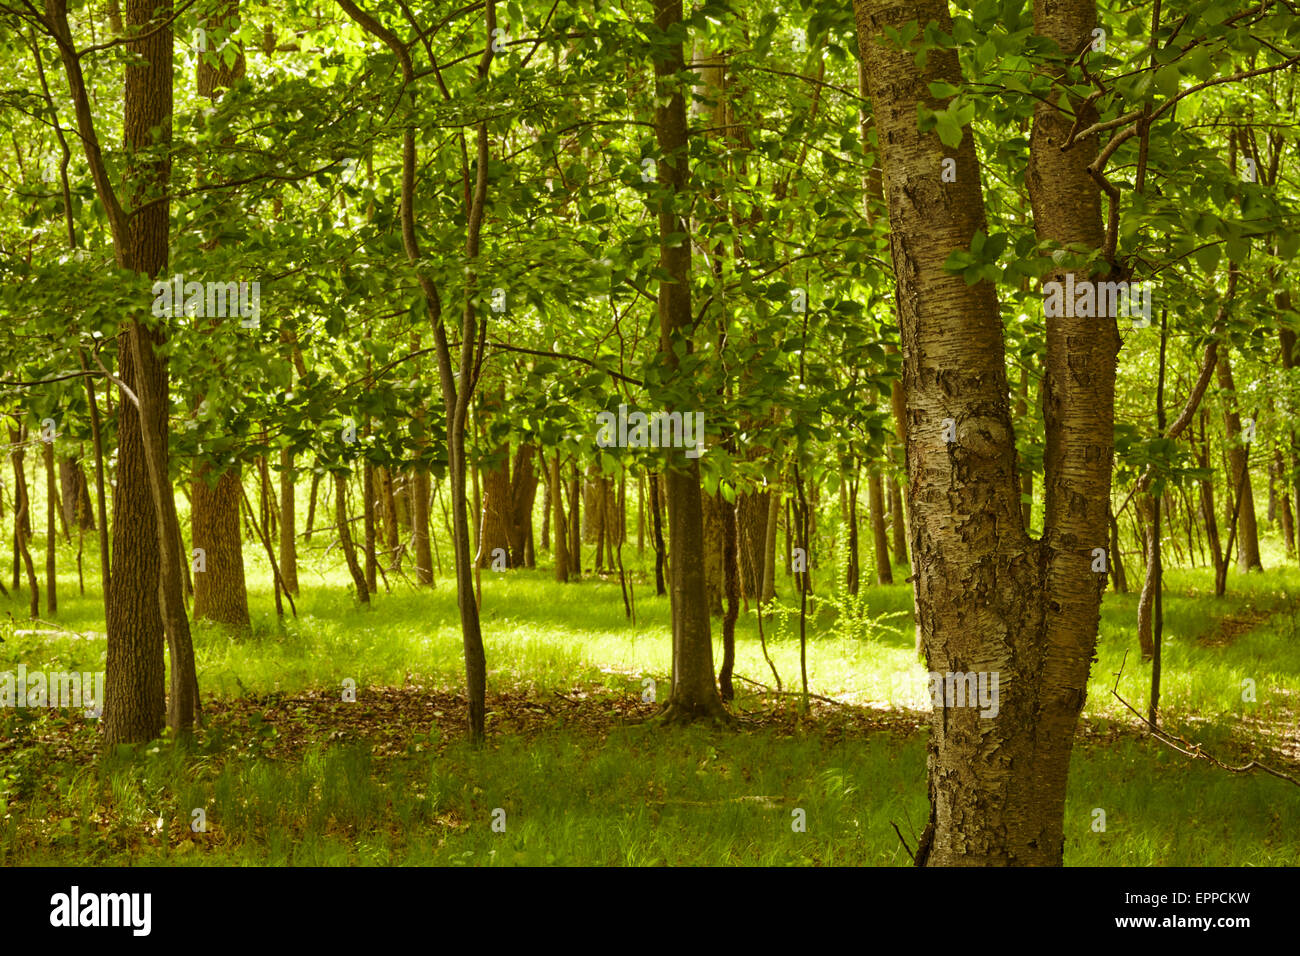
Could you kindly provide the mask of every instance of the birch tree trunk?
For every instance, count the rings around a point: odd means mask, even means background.
[[[1049,318],[1045,532],[1041,542],[1028,538],[1022,515],[1001,318],[995,289],[985,281],[972,286],[942,266],[952,249],[967,249],[975,232],[986,228],[978,162],[969,129],[956,149],[918,131],[917,106],[940,107],[927,84],[962,82],[956,51],[931,48],[919,66],[915,49],[900,50],[883,32],[917,21],[952,30],[945,0],[856,0],[857,25],[882,153],[904,364],[908,468],[916,605],[929,671],[986,674],[993,707],[956,706],[945,694],[932,713],[928,765],[931,814],[916,855],[918,865],[1061,865],[1063,852],[1064,799],[1073,735],[1084,699],[1105,576],[1090,572],[1090,549],[1106,542],[1112,446],[1114,372],[1119,340],[1113,320]],[[1099,192],[1086,173],[1090,149],[1060,152],[1061,126],[1071,122],[1049,102],[1036,115],[1028,178],[1040,237],[1101,244]],[[1078,0],[1048,8],[1037,0],[1036,27],[1072,56],[1095,23],[1095,11]],[[940,168],[946,155],[956,159],[956,182],[942,182]],[[956,441],[945,441],[945,421],[956,429]]]

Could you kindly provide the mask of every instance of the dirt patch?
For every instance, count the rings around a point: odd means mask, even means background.
[[[1240,611],[1229,615],[1220,620],[1214,629],[1196,637],[1197,643],[1205,647],[1221,647],[1230,645],[1240,637],[1256,628],[1282,609],[1264,610],[1248,607]]]

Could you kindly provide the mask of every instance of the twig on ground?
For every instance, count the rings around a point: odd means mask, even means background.
[[[897,824],[891,821],[891,825],[909,856],[915,863],[915,855],[911,848],[908,845],[897,825]]]
[[[763,689],[765,695],[803,698],[803,692],[789,692],[776,690],[767,685],[744,677],[740,675],[734,675],[736,679]],[[850,706],[840,701],[809,692],[807,697],[842,707]]]
[[[1192,759],[1204,759],[1219,768],[1232,773],[1243,773],[1256,769],[1262,770],[1266,773],[1300,786],[1300,779],[1253,760],[1241,766],[1233,766],[1204,751],[1202,744],[1192,742],[1183,737],[1162,730],[1117,693],[1117,689],[1127,658],[1126,650],[1111,693],[1118,700],[1132,713],[1142,721],[1157,740],[1174,750]]]

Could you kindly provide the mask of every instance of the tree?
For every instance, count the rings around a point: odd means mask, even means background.
[[[178,524],[167,465],[167,368],[156,352],[164,336],[133,315],[120,333],[118,383],[122,398],[113,530],[116,571],[110,579],[105,704],[105,743],[144,741],[156,736],[164,711],[162,644],[165,633],[172,660],[170,699],[165,706],[169,728],[187,734],[198,708],[197,683],[187,617],[183,603]],[[94,123],[79,56],[68,25],[66,0],[52,0],[42,23],[59,48],[74,105],[78,128],[99,199],[105,208],[119,267],[150,277],[166,271],[170,215],[165,193],[170,176],[170,157],[148,155],[158,144],[170,142],[172,101],[171,1],[127,0],[126,25],[142,32],[126,46],[142,59],[125,67],[124,130],[129,159],[124,184],[132,209],[124,209],[111,182]]]
[[[1047,383],[1047,516],[1042,540],[1029,539],[1021,514],[1001,317],[996,290],[987,279],[972,283],[944,266],[953,250],[970,250],[986,229],[979,163],[968,129],[955,146],[919,129],[918,109],[941,109],[950,98],[931,91],[956,89],[962,80],[956,51],[935,45],[935,30],[951,32],[952,23],[944,0],[903,4],[882,0],[856,0],[855,11],[879,137],[891,228],[908,418],[907,451],[917,616],[931,673],[983,672],[1007,689],[992,719],[969,707],[937,706],[931,721],[928,767],[931,815],[917,852],[917,864],[1061,864],[1063,849],[1064,794],[1074,730],[1084,698],[1104,579],[1090,572],[1088,545],[1107,540],[1114,368],[1119,342],[1114,320],[1049,319]],[[1071,122],[1049,102],[1036,114],[1029,177],[1039,235],[1056,243],[1100,241],[1098,189],[1088,174],[1088,149],[1060,152],[1059,126]],[[1096,16],[1074,2],[1058,14],[1037,7],[1035,29],[1069,57],[1089,35]],[[927,34],[925,57],[900,45],[890,31]],[[955,157],[955,179],[946,183],[941,174],[945,154]]]
[[[655,66],[656,88],[655,132],[660,157],[657,163],[660,264],[666,277],[661,281],[658,296],[660,355],[670,374],[679,373],[682,355],[693,351],[689,334],[693,324],[690,281],[691,257],[687,226],[682,213],[687,187],[687,129],[684,84],[688,83],[681,40],[682,9],[680,0],[654,0],[656,39]],[[670,591],[673,634],[673,690],[661,716],[667,721],[728,720],[715,680],[704,565],[705,555],[702,500],[698,459],[670,455],[665,471],[671,548]]]

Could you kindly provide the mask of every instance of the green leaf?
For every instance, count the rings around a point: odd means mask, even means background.
[[[1220,250],[1218,244],[1212,244],[1203,247],[1196,251],[1194,255],[1195,260],[1202,270],[1208,275],[1212,274],[1217,267],[1220,257]]]
[[[1181,76],[1179,68],[1176,64],[1169,64],[1159,69],[1155,75],[1154,84],[1157,91],[1162,97],[1171,98],[1177,94],[1179,88]]]
[[[945,112],[936,114],[936,131],[942,143],[949,148],[955,148],[959,146],[962,140],[963,130],[956,117],[949,113]]]

